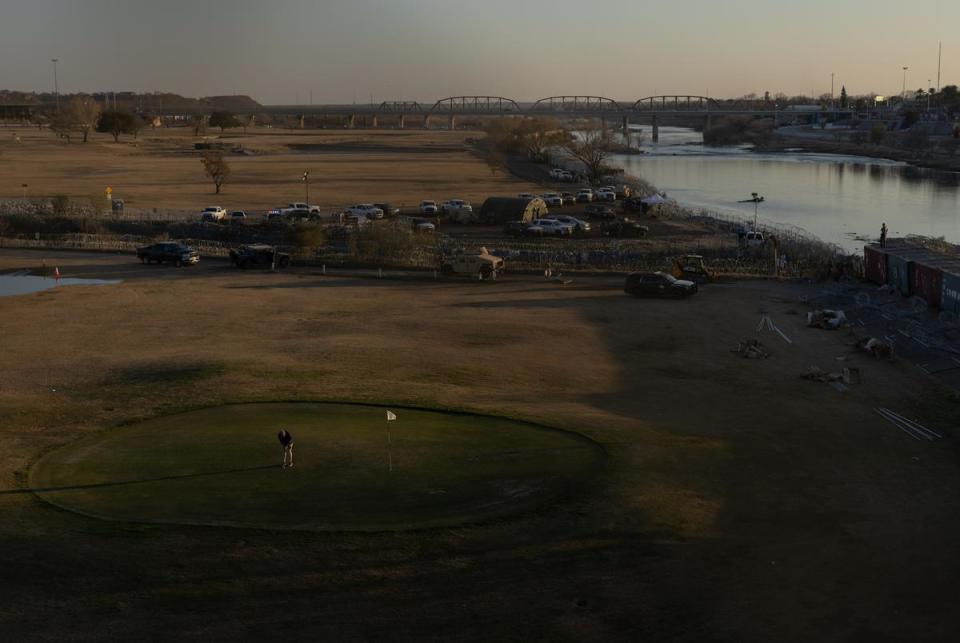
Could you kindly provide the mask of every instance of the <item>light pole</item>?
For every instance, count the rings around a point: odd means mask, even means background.
[[[830,94],[831,98],[831,109],[835,108],[834,101],[834,81],[835,73],[831,72],[831,90]]]
[[[931,79],[928,79],[927,88],[927,107],[926,111],[929,112],[930,110],[931,93],[933,88],[931,84]]]
[[[738,203],[754,203],[755,207],[754,228],[754,232],[758,231],[757,230],[758,222],[758,205],[760,202],[764,202],[765,198],[756,192],[752,192],[752,198],[740,201]]]
[[[60,109],[60,102],[58,82],[57,68],[58,58],[52,58],[51,61],[53,65],[53,69],[55,86],[56,106],[58,114]]]
[[[305,202],[309,208],[310,201],[309,194],[309,171],[304,171],[302,178],[305,186]]]
[[[903,72],[903,82],[902,87],[901,98],[905,100],[906,75],[907,70],[908,71],[909,67],[905,66],[902,68]]]

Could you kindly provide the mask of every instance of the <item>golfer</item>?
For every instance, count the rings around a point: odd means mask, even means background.
[[[293,456],[293,438],[289,431],[282,429],[278,434],[278,440],[282,447],[282,468],[290,467],[294,467]]]

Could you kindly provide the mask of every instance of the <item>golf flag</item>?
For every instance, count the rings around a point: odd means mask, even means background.
[[[396,414],[388,410],[386,413],[387,421],[395,421],[397,418]]]
[[[60,272],[58,267],[55,267],[54,274],[56,280],[59,281],[60,279]]]

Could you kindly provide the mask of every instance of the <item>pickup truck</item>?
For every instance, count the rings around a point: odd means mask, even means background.
[[[227,217],[227,211],[222,206],[211,206],[204,208],[200,215],[202,221],[221,221]]]
[[[145,264],[158,263],[165,263],[172,264],[178,267],[187,264],[195,264],[199,262],[199,254],[197,250],[176,242],[164,242],[138,248],[136,252],[137,257]]]
[[[291,203],[284,207],[278,209],[282,215],[292,214],[299,211],[306,211],[309,213],[320,213],[320,206],[312,205],[300,202],[294,202],[296,203]]]

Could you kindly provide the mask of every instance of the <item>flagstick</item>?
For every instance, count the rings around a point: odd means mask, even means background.
[[[392,444],[391,433],[389,429],[389,420],[388,422],[388,461],[389,471],[392,472]]]

